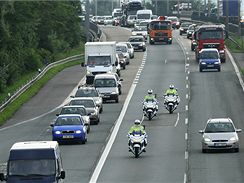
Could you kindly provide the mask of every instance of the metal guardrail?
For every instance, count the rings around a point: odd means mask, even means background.
[[[52,68],[58,65],[73,61],[80,59],[85,54],[80,54],[78,55],[73,56],[57,61],[52,63],[46,66],[38,75],[33,78],[28,82],[24,85],[12,95],[7,99],[5,101],[0,107],[0,111],[4,111],[3,110],[6,106],[12,102],[17,98],[30,87],[38,80],[42,77],[43,77],[46,72]]]

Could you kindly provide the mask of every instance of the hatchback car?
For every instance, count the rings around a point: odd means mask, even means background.
[[[146,51],[146,47],[145,40],[143,36],[130,36],[129,40],[128,40],[131,44],[133,46],[134,50],[142,50],[143,52]]]
[[[69,104],[70,105],[83,105],[86,109],[90,119],[91,124],[97,124],[101,121],[100,120],[99,110],[95,103],[94,99],[91,97],[83,97],[79,98],[81,97],[77,97],[72,99],[71,100]]]
[[[100,114],[103,110],[102,98],[100,94],[95,88],[95,87],[79,86],[77,92],[76,90],[75,96],[71,96],[72,98],[79,97],[92,97],[94,99],[96,106],[98,106]]]
[[[210,69],[215,69],[220,72],[221,70],[221,62],[218,50],[216,48],[213,48],[209,49],[202,49],[199,53],[199,71],[201,72],[205,69],[209,70]]]
[[[84,121],[84,123],[87,127],[87,133],[91,132],[90,131],[90,119],[88,115],[84,106],[80,106],[76,105],[78,106],[63,106],[59,114],[55,115],[57,116],[65,114],[80,114],[82,117]]]
[[[52,128],[52,137],[53,141],[61,142],[76,141],[80,142],[84,145],[87,141],[87,129],[85,125],[84,124],[83,118],[78,114],[66,114],[64,115],[60,115],[56,118],[55,122],[50,125]]]
[[[123,54],[126,61],[127,66],[130,62],[130,56],[129,51],[127,45],[128,44],[122,43],[117,43],[116,46],[116,51],[121,51]]]
[[[188,29],[190,25],[191,25],[193,24],[189,22],[186,22],[182,23],[179,29],[180,33],[180,35],[185,34],[186,34]]]
[[[148,35],[147,27],[143,26],[138,26],[140,27],[135,27],[132,31],[132,36],[143,36],[146,42]]]
[[[121,42],[127,45],[130,57],[130,58],[134,58],[134,49],[130,42]]]
[[[198,25],[195,24],[193,24],[189,26],[186,32],[188,40],[189,39],[193,38],[192,37],[193,32],[196,30],[196,26]]]
[[[232,149],[236,152],[239,152],[239,140],[238,135],[237,133],[241,132],[241,129],[236,129],[234,125],[232,120],[229,118],[216,118],[214,119],[209,119],[204,129],[205,130],[200,130],[199,133],[202,134],[202,152],[205,153],[209,150],[226,149]]]

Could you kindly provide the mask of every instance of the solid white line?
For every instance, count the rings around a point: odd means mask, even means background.
[[[244,91],[244,84],[243,80],[241,76],[241,72],[239,70],[238,66],[236,64],[234,59],[228,49],[226,49],[228,55],[230,59],[235,70],[235,72],[238,78],[243,91]]]
[[[188,62],[190,59],[188,56],[187,58]]]
[[[188,122],[188,118],[185,118],[185,123],[187,126]]]
[[[177,118],[176,122],[174,126],[176,127],[179,121],[179,113],[177,113]]]
[[[186,172],[184,175],[184,182],[182,183],[186,183]]]
[[[165,64],[167,64],[167,59],[165,59]]]
[[[114,142],[121,124],[124,117],[130,101],[134,92],[136,85],[134,84],[133,83],[129,91],[129,92],[125,101],[121,112],[117,121],[116,122],[114,129],[110,137],[109,141],[108,141],[104,150],[95,169],[89,182],[90,183],[94,183],[96,182],[104,164],[110,151],[112,146]]]
[[[185,108],[186,111],[188,111],[188,105],[186,105]]]
[[[189,69],[187,73],[189,76],[190,72]]]
[[[185,159],[188,159],[188,151],[185,151]]]
[[[186,132],[185,134],[185,140],[189,139],[188,138],[188,134]]]
[[[186,54],[189,54],[189,52],[186,52]]]

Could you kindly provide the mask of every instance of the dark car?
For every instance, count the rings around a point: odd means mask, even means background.
[[[180,35],[185,34],[186,34],[187,31],[190,25],[192,25],[192,23],[188,22],[183,22],[180,27],[179,29],[180,31]]]
[[[134,49],[135,50],[142,50],[143,52],[147,50],[146,49],[145,38],[142,36],[130,36],[129,40],[127,41],[130,42]]]
[[[217,49],[215,48],[208,49],[210,48],[206,49],[202,49],[199,54],[200,57],[199,62],[199,71],[201,72],[205,69],[209,70],[210,69],[215,69],[220,72],[221,70],[221,63],[219,54]]]
[[[197,24],[196,26],[196,24],[193,24],[189,26],[186,32],[188,40],[190,38],[191,40],[192,36],[192,35],[196,29]]]

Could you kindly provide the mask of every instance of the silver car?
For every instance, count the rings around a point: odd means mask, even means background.
[[[117,43],[116,46],[116,51],[121,51],[123,53],[124,57],[126,60],[126,61],[127,66],[130,62],[130,56],[129,51],[127,45],[128,44],[122,43]]]
[[[130,42],[121,42],[127,45],[130,57],[130,58],[134,58],[134,49]]]
[[[199,133],[202,134],[202,152],[205,153],[209,150],[226,149],[233,149],[235,153],[236,152],[239,152],[239,140],[238,135],[237,133],[241,132],[241,129],[236,129],[231,119],[229,118],[217,118],[213,119],[209,119],[204,130],[200,130]]]
[[[71,96],[72,98],[79,97],[90,97],[94,98],[95,102],[99,109],[100,114],[103,110],[102,98],[100,94],[95,88],[95,87],[79,86],[77,92],[76,90],[75,96]]]
[[[101,121],[100,120],[99,110],[95,103],[95,100],[91,97],[83,97],[79,98],[81,97],[77,97],[72,99],[71,100],[69,104],[70,105],[83,105],[85,107],[90,119],[91,124],[97,124]]]

